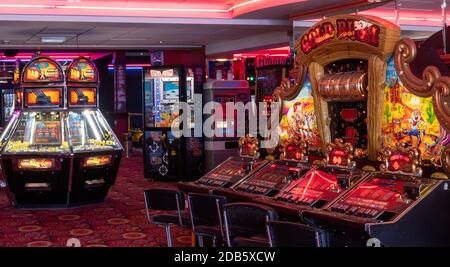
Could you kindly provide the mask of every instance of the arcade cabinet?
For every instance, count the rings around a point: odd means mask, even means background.
[[[58,62],[46,57],[37,57],[30,61],[23,69],[21,76],[21,87],[17,91],[18,103],[9,123],[0,138],[1,161],[6,179],[11,203],[18,206],[71,206],[86,203],[103,201],[110,186],[114,183],[121,157],[122,147],[99,110],[97,105],[98,75],[94,64],[87,59],[77,59],[68,67],[67,90],[65,74]]]
[[[206,170],[209,171],[216,167],[228,158],[237,154],[239,149],[239,143],[237,120],[237,110],[230,114],[226,112],[226,103],[231,103],[235,104],[239,102],[245,105],[250,101],[250,93],[249,82],[242,80],[211,80],[204,83],[203,94],[203,103],[205,104],[213,101],[222,105],[223,117],[214,115],[214,130],[216,134],[212,137],[205,137],[205,162]],[[248,115],[247,113],[245,121],[248,122]],[[231,126],[227,124],[231,122]],[[216,135],[220,132],[220,136]]]
[[[302,212],[302,216],[305,221],[341,235],[339,239],[347,241],[339,245],[354,246],[364,246],[369,238],[376,238],[384,246],[446,246],[450,245],[448,225],[450,221],[450,214],[444,212],[450,205],[450,195],[448,191],[449,181],[422,178],[422,169],[417,165],[419,161],[419,149],[404,144],[397,144],[396,148],[388,148],[384,150],[381,156],[384,162],[380,167],[381,172],[374,172],[369,175],[335,202],[328,205],[321,210],[306,210]]]
[[[197,178],[204,171],[203,158],[203,143],[201,137],[193,137],[194,126],[194,106],[194,93],[201,93],[201,88],[195,89],[194,74],[191,68],[187,68],[184,66],[176,66],[172,67],[164,66],[155,66],[153,67],[144,68],[144,78],[143,95],[144,119],[143,123],[144,127],[144,163],[145,177],[148,178],[162,180],[192,180]],[[187,127],[191,132],[191,138],[181,134],[181,130],[176,132],[171,129],[172,125],[180,115],[180,102],[186,102],[191,112],[187,125],[183,125],[180,127]]]

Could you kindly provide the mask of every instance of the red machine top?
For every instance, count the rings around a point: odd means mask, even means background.
[[[78,58],[69,65],[67,69],[67,83],[99,83],[99,78],[98,72],[93,62],[86,58]]]
[[[47,57],[37,57],[29,62],[24,68],[22,72],[21,83],[60,83],[64,82],[64,73],[60,64],[52,59]]]

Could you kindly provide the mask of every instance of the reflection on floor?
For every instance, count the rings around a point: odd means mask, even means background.
[[[60,210],[19,210],[11,207],[5,193],[0,190],[0,247],[9,246],[66,246],[68,239],[77,237],[81,242],[81,246],[166,246],[164,228],[148,224],[146,220],[143,198],[143,189],[162,184],[160,183],[146,181],[143,177],[143,169],[142,156],[137,152],[128,158],[123,158],[116,183],[110,191],[104,203],[84,207]],[[174,241],[174,246],[191,246],[191,230],[173,226],[172,236]],[[168,187],[175,186],[173,184],[163,184]]]

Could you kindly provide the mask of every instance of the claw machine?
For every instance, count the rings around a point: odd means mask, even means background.
[[[184,66],[155,66],[153,67],[144,68],[143,105],[144,145],[144,167],[145,177],[150,179],[165,180],[192,180],[200,177],[203,172],[203,142],[201,137],[196,137],[192,134],[188,136],[181,135],[181,131],[173,131],[171,126],[180,115],[180,102],[187,103],[191,115],[187,124],[181,127],[188,127],[193,134],[195,126],[202,126],[194,124],[194,108],[202,108],[201,103],[194,103],[194,94],[201,92],[203,72],[202,68],[188,68]]]

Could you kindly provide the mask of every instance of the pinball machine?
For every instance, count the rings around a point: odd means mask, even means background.
[[[21,207],[61,207],[103,201],[110,186],[114,183],[122,151],[121,145],[99,110],[97,104],[98,74],[94,64],[86,59],[77,59],[68,68],[67,80],[70,90],[66,86],[66,76],[60,64],[48,57],[35,57],[22,70],[20,87],[16,92],[16,108],[0,139],[1,159],[2,169],[6,178],[9,198],[13,205]]]
[[[215,188],[228,188],[241,181],[245,180],[250,176],[266,165],[269,161],[259,158],[259,143],[257,138],[246,136],[239,139],[239,155],[230,157],[215,168],[196,181],[192,182],[181,182],[177,184],[180,190],[187,192],[208,193],[212,193]]]

